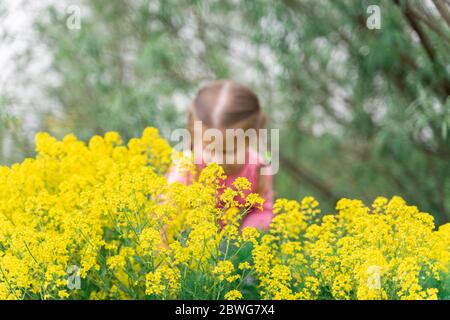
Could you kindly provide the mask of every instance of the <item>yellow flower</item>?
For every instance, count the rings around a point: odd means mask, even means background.
[[[61,290],[58,292],[58,296],[62,299],[66,299],[65,298],[69,297],[69,295],[66,290]]]
[[[148,295],[163,295],[163,297],[168,297],[176,295],[180,287],[180,273],[175,269],[168,266],[160,266],[157,270],[146,275],[146,289],[145,293]]]
[[[257,240],[260,235],[259,231],[256,228],[252,227],[246,227],[242,229],[242,239],[243,241],[247,241],[253,243],[255,246],[258,242],[258,240]]]
[[[369,208],[361,200],[342,198],[336,205],[336,211],[322,216],[318,201],[309,196],[297,201],[277,198],[273,208],[275,216],[269,231],[261,236],[255,228],[247,227],[239,232],[240,217],[254,207],[262,208],[263,200],[259,195],[250,193],[251,183],[243,177],[237,178],[229,189],[224,187],[225,174],[222,167],[214,163],[207,166],[190,185],[169,184],[165,176],[169,167],[177,164],[185,167],[193,177],[197,176],[191,158],[176,154],[155,128],[147,128],[140,138],[133,138],[124,144],[118,132],[109,132],[103,136],[94,136],[86,143],[69,134],[60,141],[46,133],[36,134],[36,156],[10,167],[0,166],[0,299],[76,299],[88,297],[92,299],[138,299],[217,298],[225,294],[225,299],[242,299],[242,294],[236,288],[246,279],[250,279],[262,299],[436,299],[444,297],[450,262],[450,224],[443,225],[436,230],[432,216],[406,203],[401,197],[377,197]],[[68,285],[83,284],[80,290],[68,291]]]
[[[224,261],[219,261],[215,267],[213,271],[214,274],[218,275],[218,279],[222,281],[223,280],[227,277],[231,275],[234,271],[234,267],[231,261],[226,260]]]
[[[265,199],[261,198],[258,194],[254,193],[251,193],[246,197],[245,208],[251,208],[255,207],[259,209],[259,210],[263,210],[263,205],[265,201]]]
[[[233,185],[236,189],[238,192],[245,190],[251,190],[251,184],[248,179],[247,179],[243,177],[239,177],[234,180]]]
[[[238,300],[243,298],[243,296],[241,292],[237,290],[232,290],[228,292],[227,292],[224,297],[227,300]]]
[[[244,270],[251,269],[251,265],[247,262],[244,262],[240,263],[238,267],[240,270]]]

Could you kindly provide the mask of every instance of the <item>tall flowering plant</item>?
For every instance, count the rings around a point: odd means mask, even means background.
[[[0,167],[0,299],[307,299],[425,299],[448,298],[448,267],[450,259],[450,224],[435,230],[432,217],[405,203],[401,198],[377,198],[370,208],[357,200],[342,199],[337,205],[337,214],[321,215],[318,202],[309,196],[300,202],[278,199],[274,207],[275,217],[269,232],[261,235],[255,228],[238,229],[242,218],[249,210],[262,206],[263,200],[256,194],[247,194],[251,184],[244,178],[237,178],[231,187],[223,187],[224,173],[220,166],[213,163],[197,174],[190,159],[182,159],[183,167],[197,178],[191,185],[168,184],[165,174],[176,154],[154,128],[147,128],[141,138],[133,138],[125,145],[116,132],[94,137],[86,144],[70,134],[60,141],[42,132],[36,138],[37,157],[9,167]]]
[[[115,299],[234,298],[242,297],[239,289],[248,273],[248,264],[237,264],[234,258],[240,247],[257,235],[256,231],[239,233],[239,217],[255,206],[261,206],[262,200],[256,195],[250,195],[245,203],[240,204],[234,200],[251,187],[246,179],[237,179],[231,188],[224,188],[221,183],[224,177],[222,167],[211,165],[201,172],[197,181],[189,186],[178,184],[169,185],[164,175],[170,165],[172,151],[167,142],[160,138],[156,129],[147,128],[140,139],[132,139],[125,146],[117,133],[109,132],[104,137],[94,136],[87,145],[70,135],[59,141],[45,133],[37,134],[37,155],[35,159],[26,159],[23,163],[0,168],[0,299]],[[68,287],[68,269],[72,265],[80,278],[80,288]],[[222,196],[217,200],[218,188],[223,188]],[[221,209],[217,209],[217,201],[221,201]]]

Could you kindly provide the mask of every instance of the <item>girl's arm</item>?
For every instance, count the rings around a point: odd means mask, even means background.
[[[274,215],[272,211],[273,207],[273,196],[272,175],[259,175],[257,185],[257,191],[261,197],[265,200],[263,206],[263,210],[255,209],[250,212],[244,219],[242,223],[241,228],[242,229],[246,227],[254,227],[260,230],[264,230],[265,231],[269,229],[272,219]]]

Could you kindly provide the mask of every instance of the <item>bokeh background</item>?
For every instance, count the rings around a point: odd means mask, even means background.
[[[297,199],[310,194],[316,197],[330,211],[339,197],[359,198],[369,203],[378,195],[399,195],[435,217],[438,224],[450,220],[450,18],[450,2],[446,0],[321,1],[317,0],[213,0],[209,1],[179,0],[113,0],[58,0],[48,1],[0,0],[0,164],[8,165],[34,155],[34,133],[43,130],[59,137],[72,132],[82,139],[111,130],[118,130],[125,139],[139,135],[146,126],[157,126],[165,137],[169,137],[171,130],[185,126],[187,105],[201,85],[212,79],[231,78],[247,84],[258,94],[270,120],[270,127],[281,129],[281,170],[275,177],[276,196]],[[373,30],[366,27],[368,5],[379,5],[382,28]],[[81,9],[80,29],[67,28],[73,7]]]

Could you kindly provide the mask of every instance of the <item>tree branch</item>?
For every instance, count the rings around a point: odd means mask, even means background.
[[[440,29],[440,25],[437,25],[435,22],[437,21],[433,21],[433,18],[425,16],[416,11],[412,8],[410,8],[411,13],[419,20],[423,22],[425,24],[439,36],[448,43],[450,43],[450,37],[444,32]]]
[[[322,179],[316,176],[310,172],[299,163],[295,163],[286,157],[280,154],[280,164],[291,173],[294,179],[300,182],[308,184],[314,188],[326,198],[330,200],[334,204],[338,201],[340,197],[334,193],[329,185],[325,183]]]
[[[446,5],[446,2],[439,0],[433,0],[433,2],[435,6],[450,28],[450,11]],[[448,6],[448,3],[447,4]]]
[[[401,7],[400,0],[394,0],[395,4],[400,7],[403,14],[410,25],[415,32],[418,36],[424,49],[429,57],[431,61],[436,62],[436,55],[434,50],[428,38],[422,29],[421,26],[417,23],[416,18],[409,5],[406,1],[404,6]]]

